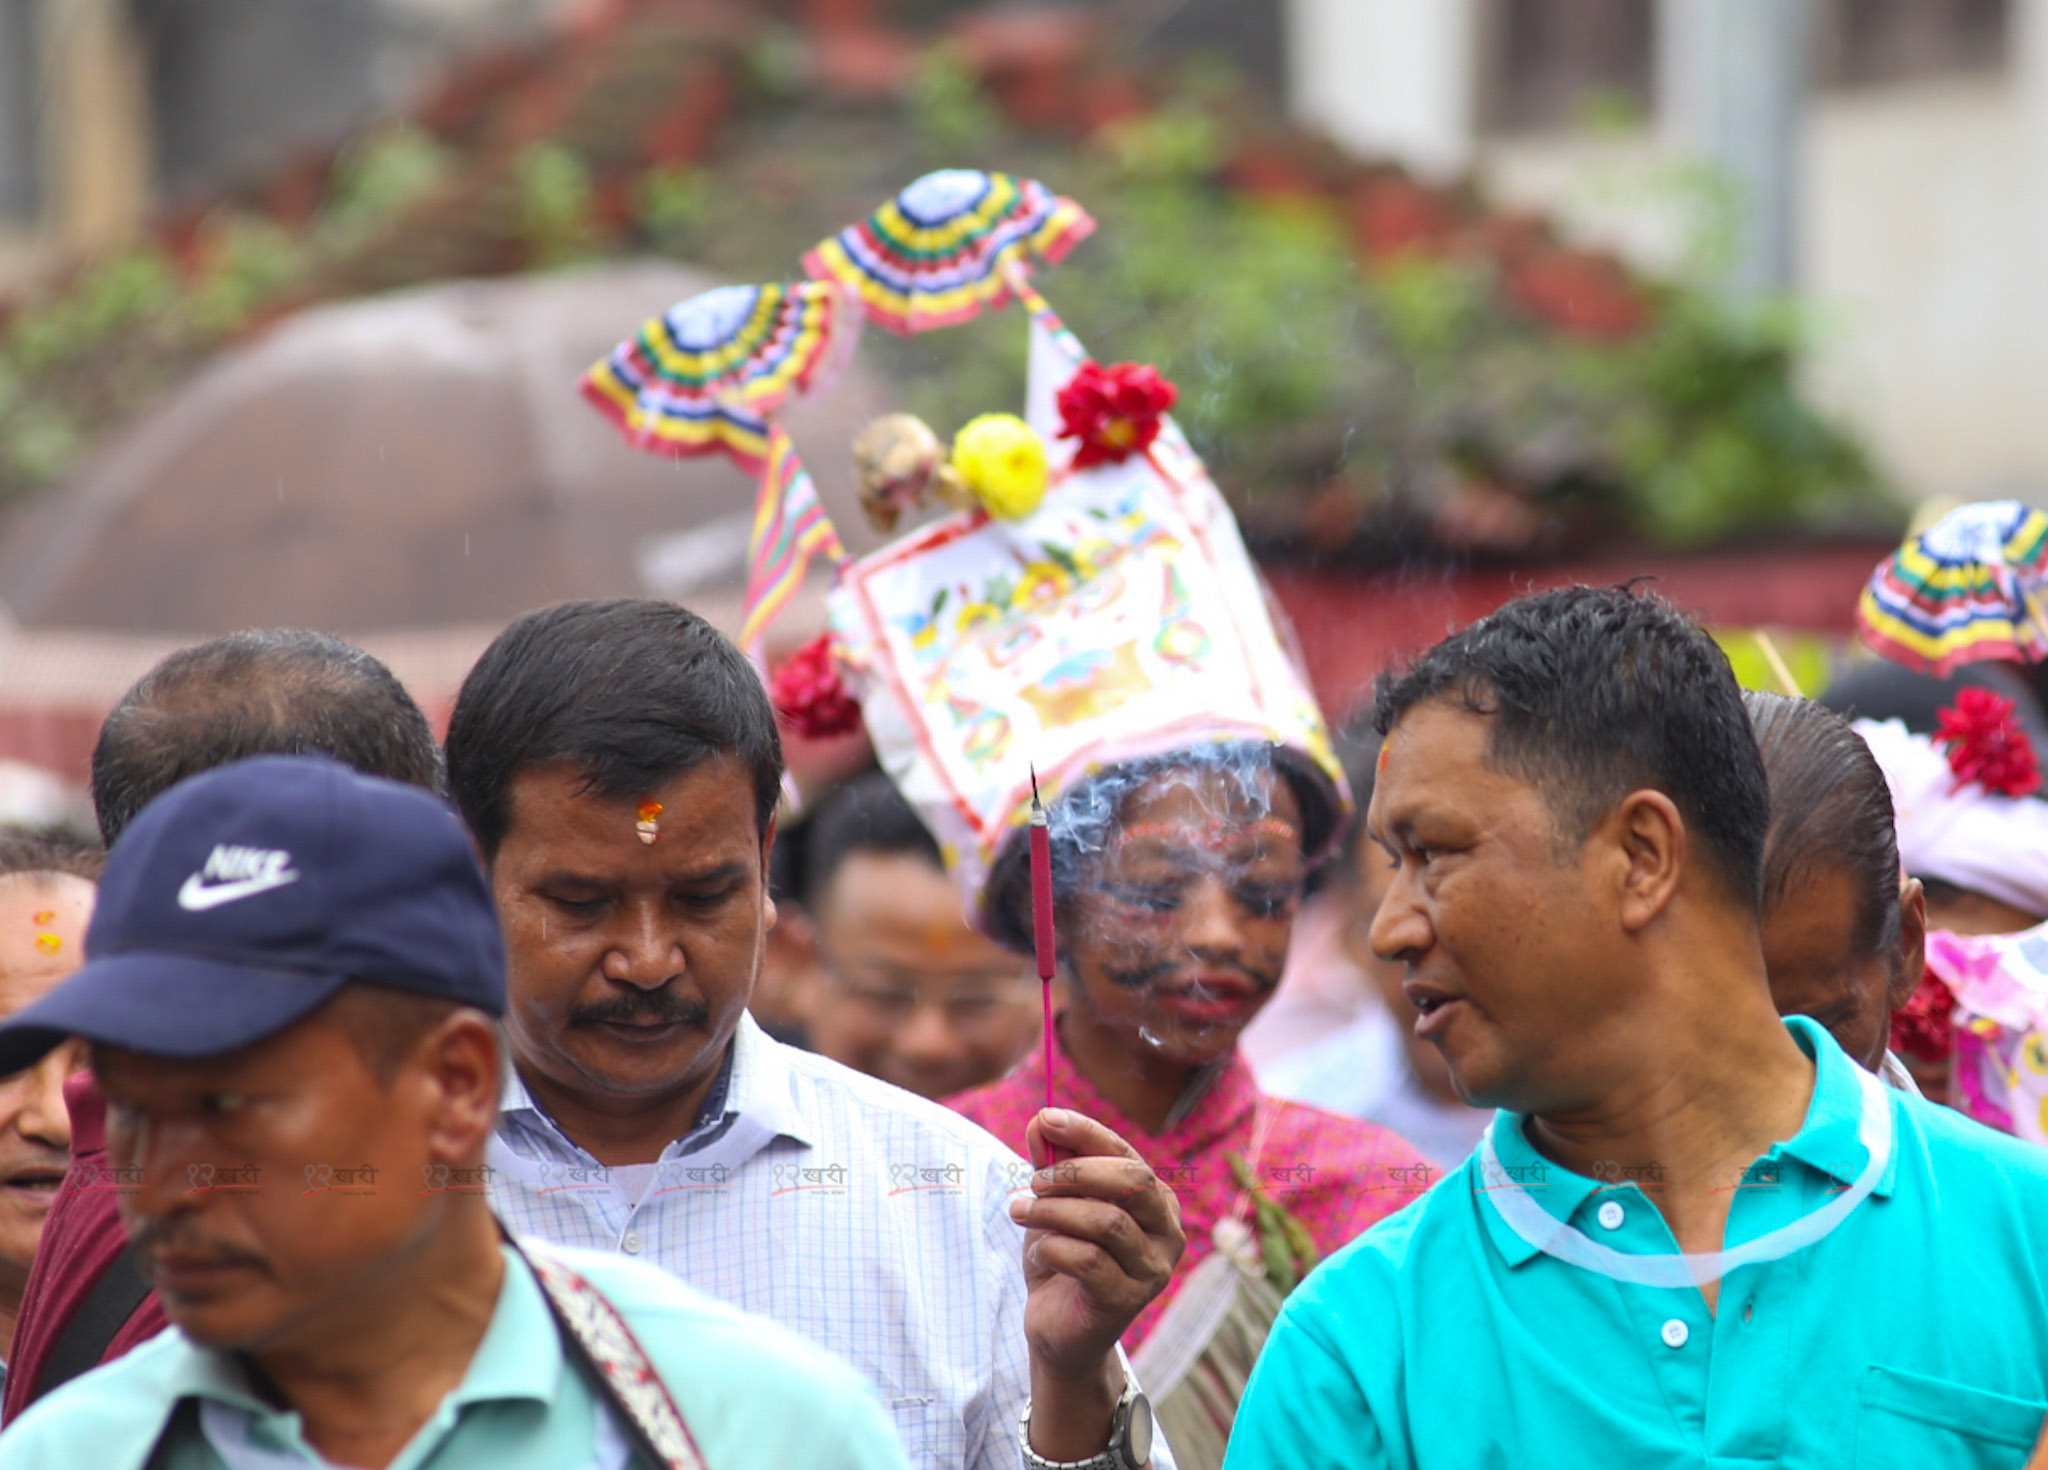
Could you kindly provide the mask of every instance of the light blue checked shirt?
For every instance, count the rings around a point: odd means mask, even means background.
[[[935,1103],[774,1040],[743,1016],[719,1108],[661,1154],[635,1205],[633,1171],[607,1170],[565,1136],[513,1076],[490,1154],[489,1193],[500,1216],[512,1231],[574,1247],[616,1251],[657,1263],[702,1292],[775,1320],[847,1359],[877,1387],[913,1466],[1013,1470],[1020,1464],[1017,1422],[1029,1390],[1021,1229],[1006,1212],[1013,1191],[1029,1186],[1030,1166],[985,1131]]]

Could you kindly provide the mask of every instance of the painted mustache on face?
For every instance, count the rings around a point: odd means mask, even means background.
[[[604,1001],[575,1009],[569,1017],[571,1025],[609,1024],[652,1027],[673,1024],[694,1028],[706,1027],[710,1019],[708,1005],[700,998],[665,987],[657,990],[625,992]]]
[[[1277,988],[1280,978],[1279,970],[1264,970],[1237,964],[1191,964],[1183,959],[1169,959],[1132,967],[1103,966],[1103,973],[1118,987],[1134,991],[1163,988],[1160,983],[1191,969],[1204,976],[1231,974],[1241,976],[1248,982],[1254,994],[1267,994]]]

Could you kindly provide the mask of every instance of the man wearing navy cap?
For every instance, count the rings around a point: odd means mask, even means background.
[[[39,1401],[0,1441],[0,1466],[132,1467],[489,1466],[494,1470],[648,1466],[901,1465],[901,1454],[868,1387],[843,1365],[778,1328],[717,1305],[638,1263],[558,1251],[528,1257],[504,1238],[485,1201],[483,1160],[502,1078],[503,951],[491,899],[461,826],[429,795],[309,757],[241,761],[181,784],[142,812],[109,859],[81,971],[0,1029],[0,1075],[28,1066],[67,1036],[86,1038],[109,1103],[110,1174],[140,1263],[177,1329]]]

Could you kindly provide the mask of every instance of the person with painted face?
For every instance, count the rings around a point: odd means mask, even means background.
[[[1111,769],[1077,787],[1051,814],[1053,877],[1062,966],[1050,1091],[1132,1139],[1175,1186],[1189,1243],[1174,1285],[1134,1321],[1124,1341],[1133,1349],[1143,1344],[1246,1196],[1248,1182],[1305,1227],[1317,1255],[1333,1251],[1426,1188],[1430,1170],[1415,1150],[1385,1128],[1263,1093],[1236,1049],[1237,1036],[1277,989],[1313,853],[1321,850],[1338,815],[1328,787],[1287,751],[1237,742],[1179,752]],[[1045,1062],[1036,1052],[1006,1079],[951,1099],[952,1105],[1002,1138],[1018,1134],[1047,1093]],[[1022,952],[1031,947],[1024,864],[1013,856],[994,869],[989,910],[994,935]]]
[[[766,879],[778,825],[783,753],[767,691],[743,653],[695,613],[655,599],[566,603],[522,616],[495,639],[463,682],[446,738],[451,790],[482,855],[507,939],[511,1071],[490,1156],[492,1201],[515,1232],[655,1263],[708,1294],[769,1317],[846,1357],[880,1390],[913,1461],[996,1470],[1017,1464],[1021,1417],[1048,1460],[1077,1463],[1114,1452],[1136,1469],[1153,1457],[1146,1423],[1127,1433],[1137,1392],[1116,1345],[1129,1320],[1165,1285],[1181,1243],[1170,1199],[1129,1145],[1078,1113],[1047,1119],[1031,1141],[1040,1161],[1057,1146],[1066,1171],[1039,1170],[938,1104],[770,1038],[746,1012],[777,910]]]
[[[1030,1146],[1051,1117],[1085,1115],[1130,1143],[1174,1196],[1188,1247],[1167,1286],[1119,1334],[1183,1465],[1217,1466],[1239,1389],[1281,1299],[1311,1262],[1425,1189],[1431,1170],[1415,1150],[1383,1128],[1263,1094],[1236,1048],[1237,1037],[1278,986],[1310,870],[1328,856],[1350,802],[1315,698],[1284,640],[1226,501],[1163,410],[1174,391],[1143,364],[1100,365],[1042,305],[1033,312],[1027,421],[999,414],[972,420],[941,467],[931,430],[902,414],[876,421],[855,444],[869,498],[895,515],[922,505],[950,475],[979,505],[939,516],[842,569],[828,604],[829,627],[802,684],[810,702],[788,707],[807,722],[853,701],[884,769],[935,837],[963,909],[981,932],[1036,964],[1050,1025],[1010,1075],[949,1101],[1007,1143]]]
[[[1356,815],[1318,893],[1305,905],[1278,993],[1246,1029],[1238,1045],[1261,1086],[1272,1093],[1372,1122],[1411,1143],[1434,1165],[1448,1170],[1470,1154],[1490,1115],[1461,1101],[1439,1051],[1414,1035],[1410,1010],[1401,991],[1402,967],[1373,955],[1369,943],[1371,924],[1393,873]],[[1350,730],[1340,742],[1355,803],[1362,808],[1372,793],[1380,739],[1369,731]]]
[[[1519,599],[1442,642],[1378,685],[1374,721],[1387,739],[1367,827],[1398,867],[1371,931],[1374,951],[1402,962],[1419,1029],[1440,1048],[1463,1096],[1500,1109],[1477,1153],[1420,1202],[1327,1260],[1286,1303],[1237,1414],[1228,1470],[1471,1465],[2020,1465],[2048,1415],[2047,1155],[1880,1082],[1810,1017],[1777,1014],[1759,926],[1771,802],[1765,767],[1727,659],[1703,630],[1654,594],[1578,586]]]

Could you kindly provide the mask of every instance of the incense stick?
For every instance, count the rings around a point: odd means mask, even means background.
[[[1042,986],[1043,1020],[1043,1049],[1045,1076],[1045,1107],[1053,1107],[1053,1068],[1054,1018],[1051,1001],[1051,982],[1057,965],[1051,876],[1048,819],[1040,800],[1034,765],[1031,769],[1032,800],[1030,809],[1029,856],[1036,970]],[[1049,1161],[1055,1158],[1048,1144]]]
[[[1803,692],[1768,632],[1760,627],[1752,631],[1755,640],[1772,673],[1781,685],[1784,692],[1796,698],[1804,698]]]

